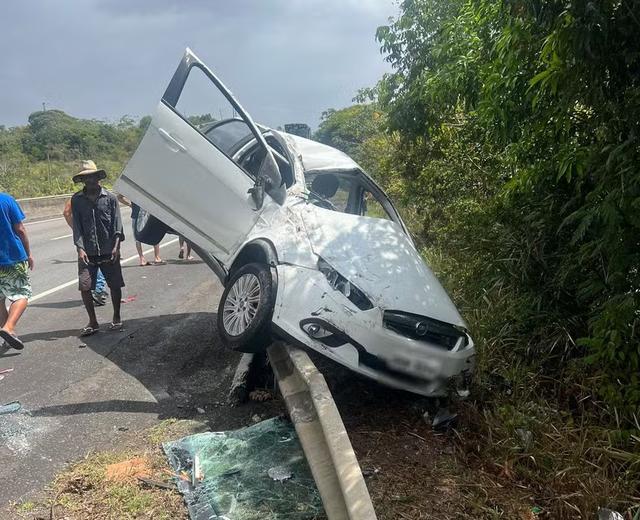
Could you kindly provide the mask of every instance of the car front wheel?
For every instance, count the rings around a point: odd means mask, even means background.
[[[271,342],[271,320],[275,299],[275,289],[271,272],[269,266],[262,264],[253,263],[243,266],[234,273],[227,284],[220,301],[217,318],[217,325],[219,333],[225,345],[237,351],[254,353],[263,351]]]

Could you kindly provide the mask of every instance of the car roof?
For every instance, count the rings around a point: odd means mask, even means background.
[[[339,150],[330,146],[293,134],[277,130],[279,134],[285,136],[294,147],[301,157],[305,173],[315,172],[344,171],[363,170],[351,157]],[[241,118],[230,118],[224,120],[214,121],[204,124],[199,128],[202,133],[206,134],[214,128],[232,122],[237,121],[242,122]],[[276,132],[275,130],[257,123],[257,126],[263,134],[269,132]],[[234,148],[236,150],[243,146],[251,139],[247,139],[239,142]]]
[[[336,148],[308,139],[295,135],[282,132],[279,132],[293,142],[294,146],[301,156],[304,169],[306,173],[328,171],[339,171],[362,170],[360,166],[349,156]]]

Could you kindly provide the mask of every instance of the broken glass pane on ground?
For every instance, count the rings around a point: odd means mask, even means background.
[[[231,520],[279,520],[286,519],[307,520],[325,518],[319,494],[292,424],[285,419],[273,418],[243,429],[225,432],[209,432],[194,435],[163,444],[164,450],[177,476],[178,489],[183,493],[192,520],[226,519]]]

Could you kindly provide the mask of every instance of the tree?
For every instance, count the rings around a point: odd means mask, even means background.
[[[143,132],[147,132],[146,131],[150,124],[151,123],[152,117],[148,115],[146,115],[141,118],[138,125],[139,129]]]
[[[448,258],[469,302],[484,305],[473,294],[493,300],[495,331],[509,331],[521,349],[510,347],[506,355],[537,356],[550,371],[560,373],[571,359],[591,366],[595,391],[614,405],[632,411],[640,405],[640,352],[636,349],[640,339],[640,211],[640,102],[640,40],[635,36],[640,26],[634,14],[640,6],[636,0],[614,2],[449,0],[407,0],[401,3],[402,15],[390,25],[379,29],[377,35],[394,69],[378,86],[379,104],[386,112],[389,129],[400,134],[406,159],[397,164],[405,183],[423,204],[423,240]],[[501,305],[507,293],[510,306]]]
[[[93,159],[113,177],[121,171],[123,166],[135,149],[144,131],[145,120],[138,123],[132,118],[126,115],[115,123],[75,118],[59,110],[37,111],[29,115],[29,125],[0,131],[0,174],[2,189],[9,191],[17,197],[43,195],[55,193],[67,193],[74,188],[70,179],[70,173],[76,169],[80,159]]]
[[[383,115],[373,102],[369,104],[359,104],[338,110],[334,109],[329,109],[322,113],[320,125],[314,135],[314,139],[337,148],[358,159],[357,155],[361,144],[368,138],[379,133],[383,127]]]
[[[209,113],[204,114],[196,115],[189,116],[189,120],[193,125],[197,127],[204,124],[212,122],[217,120]]]

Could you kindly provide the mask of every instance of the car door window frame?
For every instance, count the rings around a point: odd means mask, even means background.
[[[291,171],[289,175],[285,177],[280,169],[282,182],[288,190],[296,183],[296,179],[294,171],[293,160],[290,151],[284,142],[278,139],[277,134],[271,129],[257,125],[263,132],[265,140],[270,148],[276,162],[285,162]],[[248,154],[252,153],[253,148],[257,145],[249,135],[237,143],[230,151],[234,157],[237,157],[240,163],[244,161]],[[282,154],[268,141],[271,137],[282,149]]]
[[[161,101],[200,135],[204,139],[222,153],[253,181],[257,181],[257,176],[252,174],[248,171],[231,156],[214,143],[184,115],[176,107],[192,69],[196,67],[207,77],[235,110],[239,116],[247,125],[259,145],[263,147],[267,153],[271,153],[269,147],[254,121],[242,107],[229,90],[204,63],[199,60],[189,49],[181,61],[163,95]]]
[[[357,198],[358,202],[357,214],[362,215],[364,200],[364,195],[366,191],[370,192],[377,201],[387,213],[392,221],[401,226],[406,235],[410,237],[409,233],[397,210],[391,201],[382,189],[376,185],[374,181],[365,173],[362,171],[358,171],[358,177],[357,181],[359,185],[359,194]]]

